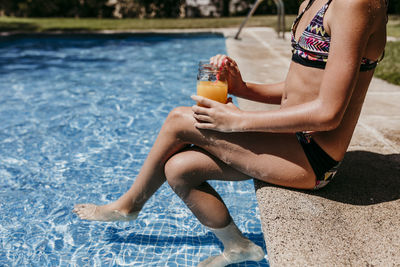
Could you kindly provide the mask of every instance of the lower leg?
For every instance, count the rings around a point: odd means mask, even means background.
[[[104,221],[114,221],[121,220],[123,221],[136,219],[139,212],[145,203],[159,188],[165,181],[164,166],[165,162],[175,153],[185,147],[185,143],[175,135],[178,122],[174,117],[177,112],[170,114],[163,126],[150,152],[133,184],[129,190],[117,200],[109,204],[100,206],[93,204],[76,204],[73,211],[82,219]]]
[[[167,180],[172,189],[184,202],[203,225],[214,228],[221,228],[226,226],[231,222],[231,218],[225,204],[219,194],[208,184],[206,180],[223,180],[240,181],[252,178],[234,169],[206,151],[197,147],[192,147],[182,151],[172,156],[165,164],[165,168],[164,172]]]
[[[219,255],[212,256],[201,262],[198,266],[211,267],[220,267],[235,263],[246,261],[259,261],[263,259],[265,255],[263,249],[244,236],[233,221],[224,203],[218,194],[208,183],[205,182],[194,188],[188,188],[186,195],[183,189],[174,189],[177,193],[202,224],[208,227],[217,237],[223,244],[224,248],[223,253]]]
[[[189,189],[189,193],[184,197],[182,199],[203,225],[207,226],[217,237],[223,244],[224,248],[222,254],[213,256],[212,256],[201,262],[198,266],[216,267],[220,267],[235,263],[246,261],[259,261],[263,259],[265,255],[263,249],[244,236],[233,221],[225,205],[220,197],[217,193],[208,183],[205,182],[198,187]],[[177,193],[182,195],[182,192]]]
[[[205,182],[200,185],[195,187],[184,186],[186,187],[184,189],[180,187],[175,186],[173,189],[202,224],[208,227],[217,228],[221,228],[227,226],[231,222],[231,218],[228,210],[225,204],[217,192],[206,182]]]
[[[235,170],[216,158],[210,154],[200,149],[196,149],[179,153],[173,156],[165,165],[165,171],[167,179],[172,188],[199,220],[202,224],[206,226],[220,239],[224,246],[224,250],[222,254],[209,257],[198,266],[225,266],[230,264],[249,260],[256,261],[262,260],[264,256],[262,248],[251,242],[248,238],[244,237],[233,221],[223,201],[216,191],[205,181],[204,177],[211,179],[217,179],[242,180],[249,179],[249,177]]]

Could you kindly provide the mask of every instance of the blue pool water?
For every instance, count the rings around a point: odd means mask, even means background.
[[[167,114],[176,106],[193,104],[189,96],[194,93],[197,62],[218,53],[225,53],[224,37],[216,35],[158,35],[148,36],[118,35],[106,36],[94,35],[90,36],[19,36],[0,39],[0,266],[196,266],[199,261],[221,251],[222,245],[191,213],[166,184],[150,199],[136,221],[127,223],[105,223],[81,221],[71,211],[75,203],[92,202],[102,204],[115,200],[131,186]],[[226,202],[235,221],[247,237],[265,248],[252,181],[240,182],[211,182]],[[234,266],[269,266],[266,260],[258,263],[247,262]]]

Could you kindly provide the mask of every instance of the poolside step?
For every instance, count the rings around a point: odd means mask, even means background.
[[[256,191],[270,264],[274,266],[400,266],[400,118],[398,114],[398,104],[400,100],[400,87],[391,85],[375,78],[371,84],[360,119],[347,154],[334,181],[325,188],[315,192],[284,189],[256,181]],[[274,30],[266,28],[246,28],[242,33],[240,42],[228,37],[226,42],[229,55],[237,60],[244,79],[256,82],[277,82],[285,78],[290,60],[290,47],[289,40],[277,40]],[[269,109],[274,107],[267,105],[261,105],[240,98],[239,105],[244,109]],[[225,35],[230,36],[234,34],[227,31]]]

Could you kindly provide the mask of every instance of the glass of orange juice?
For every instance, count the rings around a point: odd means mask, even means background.
[[[200,61],[198,70],[197,81],[197,95],[198,95],[220,102],[225,104],[227,102],[228,88],[226,80],[221,80],[221,70],[216,67],[212,65],[207,61]]]

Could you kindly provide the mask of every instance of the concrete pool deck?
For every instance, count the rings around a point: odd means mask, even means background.
[[[398,103],[400,103],[400,87],[392,85],[378,79],[372,80],[360,118],[347,154],[337,175],[332,183],[324,189],[314,192],[284,189],[256,181],[256,193],[259,204],[263,229],[265,237],[270,266],[400,266],[400,112]],[[284,40],[278,39],[273,29],[265,28],[245,28],[241,35],[241,40],[232,39],[236,30],[225,30],[227,51],[230,56],[236,59],[245,80],[262,83],[282,81],[285,77],[289,66],[291,53],[289,36]],[[244,109],[260,110],[274,108],[270,106],[239,99],[239,106]]]

